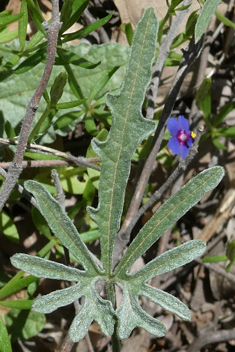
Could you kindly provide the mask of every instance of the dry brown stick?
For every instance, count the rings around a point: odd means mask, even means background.
[[[10,194],[16,183],[22,171],[22,164],[24,153],[26,148],[31,126],[40,102],[42,95],[45,90],[51,74],[54,63],[56,51],[58,34],[61,27],[59,11],[59,0],[52,0],[52,20],[47,30],[48,38],[47,57],[45,67],[42,78],[35,92],[29,102],[27,107],[26,112],[20,133],[18,147],[13,161],[9,169],[7,177],[0,192],[0,211],[1,211]]]
[[[34,197],[20,185],[17,182],[14,187],[14,188],[19,191],[18,192],[24,196],[32,205],[38,209],[38,206],[36,201]],[[1,177],[2,175],[5,179],[7,177],[7,173],[0,165],[0,171]]]
[[[22,168],[35,167],[50,167],[65,166],[69,166],[70,164],[69,162],[62,160],[30,160],[26,161],[22,161]],[[7,169],[10,167],[11,163],[12,162],[2,162],[1,164],[0,162],[0,167],[4,168],[2,169]]]
[[[212,331],[208,332],[203,335],[196,338],[187,351],[188,352],[198,352],[205,346],[209,344],[219,343],[220,342],[224,342],[235,339],[235,329],[230,329],[232,330],[226,330]]]
[[[58,150],[44,146],[39,145],[35,144],[27,144],[26,149],[33,152],[38,151],[42,153],[48,154],[52,154],[52,155],[61,157],[76,164],[76,165],[81,166],[92,168],[98,171],[100,171],[100,167],[91,163],[95,162],[99,162],[101,158],[95,157],[91,158],[77,157],[74,156]],[[15,145],[17,146],[19,143],[18,141],[14,141],[10,139],[8,139],[0,138],[0,144]]]

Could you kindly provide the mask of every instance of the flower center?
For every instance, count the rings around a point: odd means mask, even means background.
[[[186,140],[187,142],[188,137],[185,133],[185,132],[186,131],[182,130],[178,133],[177,137],[179,141],[181,144],[185,144]]]

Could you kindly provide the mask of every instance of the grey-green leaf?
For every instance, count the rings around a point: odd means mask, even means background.
[[[105,336],[110,336],[113,334],[115,321],[115,313],[112,306],[110,301],[105,300],[100,297],[95,288],[90,285],[86,290],[85,302],[77,316],[75,318],[70,328],[69,333],[70,337],[72,341],[77,342],[81,340],[85,335],[89,327],[94,319],[99,325],[102,331]]]
[[[35,181],[25,181],[25,188],[34,195],[39,207],[40,211],[48,223],[51,229],[54,233],[74,256],[81,262],[85,269],[89,269],[89,273],[100,274],[100,271],[93,259],[88,249],[80,237],[75,227],[60,205],[51,195],[44,186],[39,183]]]
[[[52,312],[61,307],[66,306],[72,303],[76,300],[80,298],[83,294],[82,288],[84,287],[84,282],[83,285],[78,284],[67,288],[55,291],[51,293],[38,298],[35,300],[32,306],[32,309],[37,312],[48,314]],[[85,283],[89,285],[89,282]]]
[[[135,261],[173,225],[180,218],[194,205],[199,201],[204,194],[218,185],[224,175],[224,168],[217,166],[212,168],[205,170],[192,179],[175,194],[162,205],[140,231],[129,247],[119,264],[115,272],[118,276],[122,277]]]
[[[155,123],[143,118],[141,111],[146,89],[151,77],[151,67],[154,56],[157,35],[158,23],[154,10],[150,7],[144,13],[142,18],[137,26],[132,46],[131,53],[123,86],[120,96],[107,95],[106,101],[113,115],[113,124],[106,142],[101,142],[97,140],[93,140],[92,146],[95,152],[100,156],[102,164],[99,189],[99,204],[97,209],[91,208],[88,209],[89,213],[99,226],[101,246],[101,253],[104,269],[108,272],[112,272],[112,253],[115,236],[120,226],[120,221],[122,213],[126,186],[130,170],[130,163],[132,155],[141,141],[154,131]]]
[[[197,21],[195,29],[195,42],[197,42],[206,30],[207,27],[212,16],[216,10],[221,0],[206,0],[204,4],[200,14]]]
[[[162,254],[151,261],[142,268],[133,273],[131,277],[136,279],[139,278],[145,282],[149,280],[155,276],[171,271],[177,268],[190,262],[199,256],[203,254],[206,248],[206,244],[201,240],[192,240],[194,241],[189,241],[185,243]]]
[[[164,336],[166,332],[164,325],[159,321],[148,314],[141,308],[138,301],[138,297],[129,290],[128,289],[127,285],[124,285],[123,290],[123,302],[119,308],[116,311],[117,316],[119,321],[118,326],[118,334],[121,339],[127,339],[135,327],[141,327],[153,335],[160,337]]]
[[[145,296],[147,298],[153,302],[159,305],[164,309],[169,311],[175,314],[181,318],[185,320],[190,320],[191,316],[190,315],[190,311],[187,306],[178,299],[172,295],[149,285],[148,284],[144,284],[139,286],[139,295]]]
[[[77,269],[66,266],[65,265],[48,260],[42,258],[19,253],[14,255],[11,259],[11,263],[16,267],[34,276],[41,278],[56,279],[60,280],[73,281],[79,281],[81,276],[84,276],[85,272]]]

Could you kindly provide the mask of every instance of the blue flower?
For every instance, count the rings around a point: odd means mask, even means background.
[[[189,128],[189,123],[187,119],[185,119],[183,115],[180,115],[178,119],[174,118],[169,118],[167,126],[170,132],[173,137],[169,139],[168,144],[169,149],[175,154],[179,154],[179,152],[184,160],[185,158],[188,153],[189,149],[192,145],[195,137],[197,137],[195,133],[190,131]]]

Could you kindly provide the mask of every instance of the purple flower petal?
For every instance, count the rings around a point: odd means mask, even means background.
[[[170,118],[168,121],[167,125],[168,129],[171,134],[171,135],[175,137],[179,133],[180,129],[178,122],[175,118]]]
[[[186,133],[186,135],[189,131],[189,123],[187,119],[183,117],[185,116],[181,115],[180,115],[178,119],[178,123],[179,127],[180,130],[184,130]]]
[[[189,149],[186,145],[182,144],[181,146],[180,144],[180,152],[183,159],[185,159],[185,158],[187,155],[189,151]]]
[[[193,142],[194,141],[192,137],[189,137],[187,140],[187,146],[190,148],[192,146]]]
[[[179,154],[181,149],[180,146],[180,144],[177,138],[175,137],[171,137],[173,138],[169,139],[168,144],[168,148],[175,154]]]

